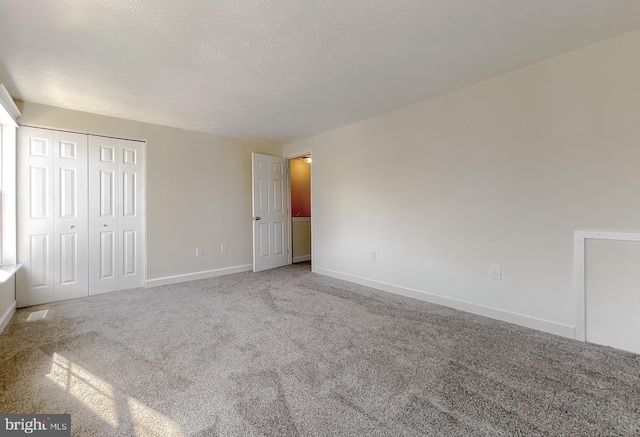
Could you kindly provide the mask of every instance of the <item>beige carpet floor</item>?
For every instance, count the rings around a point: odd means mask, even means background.
[[[586,344],[348,283],[310,273],[309,263],[258,273],[243,273],[169,286],[113,293],[19,310],[0,338],[0,413],[71,413],[73,435],[299,436],[593,436],[640,435],[640,357],[597,345]],[[31,311],[50,309],[46,319],[26,321]]]

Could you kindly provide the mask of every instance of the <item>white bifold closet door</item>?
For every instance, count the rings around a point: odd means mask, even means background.
[[[145,144],[141,142],[103,137],[89,136],[89,244],[91,252],[89,259],[90,294],[96,294],[145,286],[145,242],[144,225],[145,221],[144,176]]]
[[[35,128],[20,127],[18,131],[18,262],[24,265],[19,272],[16,291],[19,307],[27,306],[119,290],[143,287],[145,282],[145,142],[140,142]]]
[[[20,307],[79,297],[87,295],[88,274],[87,191],[87,135],[30,128],[20,128],[18,151],[18,260],[23,266],[18,275],[18,303]]]

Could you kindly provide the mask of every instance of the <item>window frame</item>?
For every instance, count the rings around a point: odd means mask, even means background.
[[[16,197],[17,193],[16,176],[16,155],[18,120],[22,114],[18,108],[4,85],[0,82],[0,266],[17,265],[17,248]]]

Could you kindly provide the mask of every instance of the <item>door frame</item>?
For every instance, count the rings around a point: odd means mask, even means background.
[[[288,172],[287,181],[287,185],[288,219],[290,224],[289,229],[289,247],[288,264],[293,264],[292,227],[291,200],[291,180],[290,161],[293,159],[309,155],[313,158],[313,153],[311,148],[307,149],[303,149],[290,153],[283,152],[283,156],[287,161]],[[314,171],[311,167],[310,184],[311,223],[311,258],[312,272],[315,256],[315,245],[314,241],[315,235],[314,228],[315,224],[314,217]]]
[[[611,232],[605,231],[574,231],[574,292],[576,307],[576,315],[574,331],[574,339],[581,341],[586,342],[586,296],[585,265],[585,248],[587,239],[609,240],[624,241],[640,241],[640,233]]]

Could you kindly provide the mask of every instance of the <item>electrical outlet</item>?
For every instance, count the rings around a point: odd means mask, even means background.
[[[201,247],[197,247],[196,250],[196,256],[199,257],[203,256],[203,248]]]
[[[494,280],[502,280],[502,270],[501,266],[497,265],[495,265],[491,267],[491,279]]]
[[[221,251],[222,253],[226,253],[228,251],[228,247],[226,243],[222,243],[224,244],[221,244]]]
[[[370,260],[376,260],[376,257],[377,255],[375,250],[371,250],[370,253]]]

